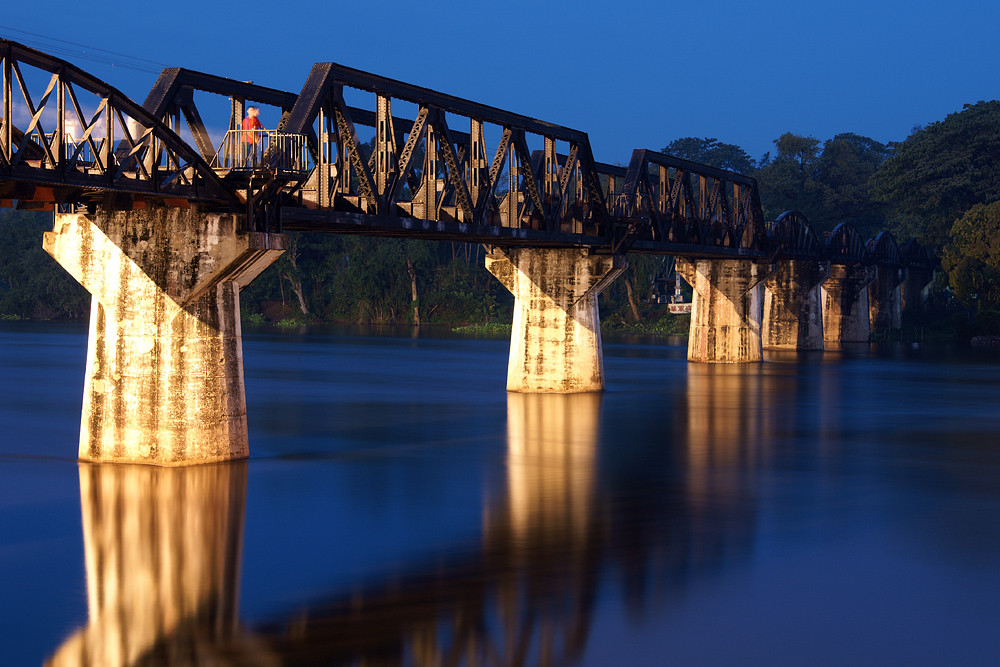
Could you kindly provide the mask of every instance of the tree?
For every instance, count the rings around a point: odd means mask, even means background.
[[[89,293],[42,249],[42,234],[52,229],[52,214],[26,211],[2,210],[0,214],[0,316],[28,319],[80,319],[87,316],[91,301]]]
[[[851,133],[842,133],[825,142],[822,152],[815,164],[813,177],[817,184],[821,208],[810,220],[817,230],[829,231],[842,222],[852,222],[865,237],[873,237],[886,228],[885,205],[874,199],[869,188],[869,181],[880,165],[886,160],[890,153],[889,147],[873,139]]]
[[[944,248],[942,263],[949,276],[949,281],[958,299],[966,306],[979,309],[1000,309],[1000,201],[985,205],[980,204],[973,207],[954,223],[950,231],[950,241]]]
[[[752,174],[756,169],[754,162],[750,156],[738,145],[722,143],[715,138],[706,138],[684,137],[672,141],[661,150],[663,153],[702,164],[743,174]]]
[[[918,130],[896,147],[893,155],[876,171],[871,180],[872,191],[878,200],[890,205],[901,218],[894,232],[900,237],[917,236],[921,242],[932,247],[942,247],[948,240],[949,231],[957,218],[977,204],[989,203],[1000,199],[1000,101],[980,102]]]
[[[758,173],[760,192],[765,218],[772,220],[785,210],[797,210],[805,214],[810,220],[821,217],[823,211],[821,189],[816,182],[814,170],[819,158],[819,140],[786,132],[774,141],[778,153]]]

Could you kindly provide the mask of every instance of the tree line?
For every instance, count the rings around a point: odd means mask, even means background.
[[[967,308],[1000,310],[1000,100],[970,104],[940,121],[914,129],[903,142],[887,143],[848,132],[824,140],[786,132],[774,141],[774,150],[755,160],[741,147],[711,138],[683,137],[669,142],[661,152],[755,177],[758,182],[765,219],[772,220],[787,209],[803,212],[820,235],[842,222],[852,222],[866,238],[888,229],[901,241],[914,237],[937,252],[947,273],[946,291]],[[242,303],[247,321],[383,324],[459,324],[509,321],[513,298],[484,268],[482,247],[470,244],[300,233],[290,235],[290,249],[243,292]],[[87,317],[90,296],[41,250],[41,232],[51,228],[51,215],[5,209],[0,212],[0,318],[71,319]],[[601,296],[602,320],[635,324],[663,318],[663,308],[650,304],[656,277],[662,277],[666,266],[661,257],[629,256],[629,270]]]

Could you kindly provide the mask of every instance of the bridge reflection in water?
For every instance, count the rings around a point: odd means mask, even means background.
[[[450,561],[414,564],[402,577],[394,574],[348,591],[333,591],[270,622],[247,628],[238,622],[238,593],[248,464],[238,463],[170,469],[128,465],[80,464],[80,477],[90,621],[56,650],[48,665],[285,664],[544,665],[577,663],[587,651],[602,583],[604,591],[621,589],[631,609],[641,613],[652,599],[664,605],[729,562],[745,559],[753,542],[756,506],[752,472],[768,454],[762,446],[782,424],[767,416],[781,414],[763,403],[789,396],[760,386],[768,381],[756,367],[748,373],[722,366],[697,366],[688,374],[689,390],[663,412],[677,424],[665,441],[640,445],[628,463],[609,473],[598,464],[620,444],[619,433],[601,432],[602,397],[597,394],[555,395],[508,394],[507,483],[499,498],[486,501],[481,542]]]

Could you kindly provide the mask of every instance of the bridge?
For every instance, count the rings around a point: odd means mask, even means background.
[[[771,223],[764,220],[755,179],[647,150],[634,150],[627,168],[595,161],[587,133],[331,63],[315,64],[298,94],[176,67],[164,70],[142,105],[69,63],[11,41],[0,40],[4,90],[0,134],[0,205],[54,212],[54,230],[44,238],[45,249],[93,295],[80,450],[81,459],[178,465],[248,456],[238,293],[287,248],[287,230],[485,243],[487,268],[516,296],[507,385],[510,392],[600,392],[604,379],[597,297],[625,268],[628,253],[673,255],[679,272],[694,289],[688,359],[699,362],[758,362],[764,349],[836,349],[844,342],[868,340],[871,328],[898,328],[903,307],[919,307],[919,292],[932,276],[934,258],[913,241],[899,245],[888,231],[867,242],[848,221],[821,240],[801,213],[787,212]],[[278,108],[282,117],[275,130],[247,134],[240,122],[251,103]],[[222,103],[228,123],[219,140],[203,119]]]

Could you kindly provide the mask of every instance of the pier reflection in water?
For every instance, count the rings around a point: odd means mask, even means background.
[[[89,623],[66,641],[48,662],[52,667],[153,664],[189,664],[196,657],[199,664],[218,664],[222,654],[238,659],[231,664],[256,664],[251,645],[234,651],[240,644],[237,618],[239,578],[247,479],[246,461],[175,469],[130,465],[80,463],[79,472],[89,614]]]
[[[1000,371],[993,361],[841,353],[771,358],[761,366],[713,367],[685,363],[683,349],[627,344],[614,346],[606,361],[614,381],[603,396],[511,396],[467,370],[491,365],[499,377],[507,348],[493,342],[309,336],[300,341],[260,339],[253,343],[254,461],[178,471],[78,464],[61,457],[77,426],[69,392],[85,350],[70,334],[44,330],[15,336],[0,364],[2,425],[0,574],[8,642],[1,662],[14,665],[329,664],[649,665],[670,664],[997,664],[1000,461],[997,447]]]
[[[176,469],[82,463],[80,477],[90,621],[56,650],[50,665],[287,664],[406,664],[572,665],[584,662],[601,585],[621,580],[624,596],[635,612],[647,608],[650,599],[668,600],[700,574],[710,573],[752,543],[752,495],[741,472],[760,460],[766,422],[759,417],[760,376],[706,369],[689,375],[687,429],[645,451],[636,463],[645,471],[642,481],[600,475],[601,394],[547,395],[507,394],[506,486],[485,504],[480,544],[444,562],[410,563],[402,574],[390,573],[344,591],[334,590],[269,621],[243,628],[236,615],[247,478],[247,463]]]

